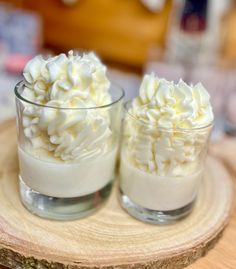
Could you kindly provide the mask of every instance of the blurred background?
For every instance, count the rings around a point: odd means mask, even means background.
[[[92,50],[109,66],[109,78],[124,87],[127,99],[133,98],[137,94],[142,74],[154,71],[158,76],[177,81],[181,78],[190,83],[201,81],[211,94],[216,117],[216,123],[212,139],[219,139],[226,134],[231,135],[236,135],[236,75],[236,1],[230,0],[75,0],[46,0],[42,1],[22,0],[0,0],[0,122],[14,117],[14,99],[13,92],[14,86],[22,77],[22,71],[26,62],[37,54],[51,55],[75,49],[81,52]]]

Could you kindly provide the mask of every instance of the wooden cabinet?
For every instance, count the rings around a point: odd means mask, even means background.
[[[44,24],[44,38],[46,45],[54,48],[60,51],[66,51],[72,48],[78,48],[94,50],[102,56],[106,60],[139,67],[143,64],[146,58],[149,48],[154,45],[163,45],[172,3],[172,0],[167,0],[164,9],[158,13],[151,13],[143,6],[139,0],[79,0],[75,5],[69,6],[64,5],[61,0],[46,0],[40,1],[22,0],[18,3],[24,8],[38,12],[42,15]]]

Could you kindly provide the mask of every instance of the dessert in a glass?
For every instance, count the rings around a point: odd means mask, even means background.
[[[171,223],[188,215],[192,210],[203,175],[205,158],[207,151],[208,142],[213,122],[213,114],[209,95],[201,83],[194,85],[188,85],[181,80],[176,84],[159,78],[153,74],[145,76],[140,87],[139,96],[125,105],[126,111],[122,142],[120,170],[120,201],[122,206],[133,216],[143,221],[154,223]]]
[[[46,218],[66,220],[80,218],[90,214],[95,211],[103,204],[110,194],[115,168],[119,138],[122,104],[124,93],[122,89],[110,83],[106,74],[106,68],[93,53],[86,54],[80,56],[70,51],[68,55],[64,54],[46,59],[41,56],[37,56],[28,63],[24,70],[24,80],[16,85],[15,91],[17,114],[18,148],[20,169],[19,180],[21,199],[26,208],[35,214]]]

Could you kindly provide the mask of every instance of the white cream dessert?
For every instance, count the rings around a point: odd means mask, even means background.
[[[115,145],[116,136],[110,128],[110,115],[105,107],[100,109],[95,109],[109,104],[113,101],[109,92],[110,83],[106,74],[106,68],[93,53],[86,54],[79,56],[70,51],[68,55],[64,54],[46,59],[41,56],[35,56],[26,66],[23,73],[25,86],[21,96],[28,101],[23,103],[24,107],[22,115],[25,140],[23,148],[19,148],[19,153],[21,176],[24,182],[32,189],[46,195],[57,197],[74,197],[90,194],[100,189],[109,183],[114,177],[113,173],[117,149]]]
[[[184,207],[193,201],[195,197],[201,180],[203,167],[202,160],[202,156],[206,154],[206,144],[214,117],[213,114],[209,95],[201,83],[193,86],[189,86],[181,80],[176,84],[157,77],[153,74],[145,76],[140,87],[139,96],[134,99],[128,111],[125,121],[124,139],[121,154],[120,179],[120,184],[122,192],[130,198],[135,203],[145,208],[163,211],[173,210]]]

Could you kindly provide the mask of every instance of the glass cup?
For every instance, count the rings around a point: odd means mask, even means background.
[[[88,215],[96,211],[107,199],[111,191],[112,184],[114,177],[119,141],[122,107],[124,92],[119,86],[112,84],[109,90],[111,97],[111,103],[100,107],[83,108],[67,108],[46,106],[37,104],[25,99],[22,95],[24,87],[24,82],[19,82],[15,88],[17,119],[18,151],[20,169],[19,180],[20,195],[23,205],[31,212],[39,216],[51,219],[66,220],[77,219]]]
[[[129,214],[142,221],[158,224],[172,223],[188,215],[193,208],[196,198],[199,186],[203,177],[204,165],[212,124],[201,128],[191,129],[181,129],[161,128],[149,125],[132,116],[128,111],[131,102],[125,104],[126,114],[124,122],[120,162],[120,192],[119,196],[121,205]]]

